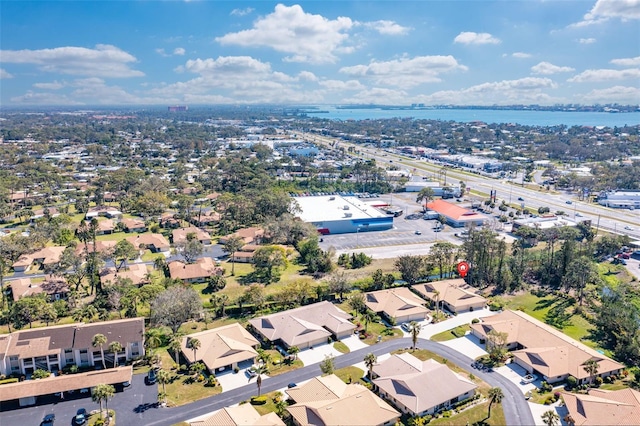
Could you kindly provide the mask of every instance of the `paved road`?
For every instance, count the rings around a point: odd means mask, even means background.
[[[151,406],[157,399],[157,391],[155,387],[145,387],[142,375],[134,376],[131,388],[115,395],[109,406],[117,411],[117,425],[122,426],[167,426],[211,412],[249,398],[258,392],[255,383],[183,406],[172,408],[156,408]],[[55,404],[37,406],[0,413],[0,425],[37,425],[45,413],[56,412],[56,424],[70,425],[72,415],[78,407],[93,409],[98,408],[90,399],[59,402]],[[505,395],[502,404],[507,424],[512,425],[533,425],[534,421],[525,399],[516,385],[497,373],[487,373],[474,370],[473,374],[493,386],[502,388]],[[411,345],[411,339],[403,338],[388,341],[339,356],[334,360],[337,369],[361,362],[365,355],[371,352],[379,356]],[[262,389],[264,393],[287,387],[288,383],[308,380],[320,374],[319,366],[315,364],[267,379],[263,382]],[[417,347],[430,350],[444,357],[463,368],[468,369],[472,359],[436,342],[420,339]]]

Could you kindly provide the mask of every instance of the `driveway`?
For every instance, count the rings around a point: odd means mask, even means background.
[[[507,379],[513,383],[521,390],[522,394],[524,394],[529,391],[534,391],[540,384],[540,377],[535,382],[527,384],[522,384],[521,381],[524,376],[529,373],[522,367],[514,363],[510,363],[503,366],[495,368],[494,371]]]
[[[251,383],[255,385],[256,377],[250,378],[247,374],[247,370],[252,366],[251,362],[246,362],[241,365],[238,373],[235,373],[231,370],[216,374],[216,378],[222,387],[223,392],[245,386]],[[264,374],[260,376],[264,380],[270,377]]]
[[[419,337],[425,339],[429,339],[434,335],[454,328],[466,324],[470,324],[475,317],[479,319],[494,315],[498,312],[493,312],[486,308],[485,309],[462,313],[455,316],[450,317],[446,320],[433,324],[423,324]],[[404,334],[408,336],[408,333]]]
[[[480,343],[478,338],[470,334],[465,335],[465,336],[447,341],[441,342],[442,345],[449,347],[471,358],[476,359],[482,356],[487,355],[487,353],[484,349]]]
[[[553,410],[559,416],[561,425],[566,425],[563,419],[569,413],[565,406],[560,406],[560,401],[558,401],[551,405],[536,404],[530,402],[528,403],[531,410],[534,421],[536,426],[545,426],[545,424],[542,420],[542,416],[546,411]]]
[[[352,351],[365,348],[369,346],[361,340],[358,336],[354,334],[347,338],[342,339],[341,342],[342,342]]]
[[[305,366],[318,363],[323,361],[326,356],[333,356],[334,358],[342,355],[340,352],[333,348],[333,344],[322,344],[324,345],[315,346],[311,349],[306,349],[301,351],[297,354],[298,358],[302,361]]]

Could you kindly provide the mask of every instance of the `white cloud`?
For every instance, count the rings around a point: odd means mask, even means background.
[[[256,9],[249,7],[242,9],[237,8],[232,10],[230,13],[230,15],[235,16],[245,16],[253,12]]]
[[[74,75],[87,75],[112,78],[119,78],[144,76],[143,72],[129,68],[128,64],[138,61],[134,56],[112,45],[97,44],[94,49],[72,46],[38,50],[1,50],[0,54],[3,62],[8,63],[35,64],[41,71]]]
[[[178,55],[180,56],[185,55],[186,52],[184,48],[180,47],[178,47],[174,49],[173,52],[174,55]]]
[[[623,21],[640,19],[640,0],[597,0],[591,11],[585,14],[582,21],[569,25],[569,27],[578,28],[602,23],[612,19],[619,19]]]
[[[567,82],[576,82],[580,83],[589,82],[596,82],[611,81],[629,79],[640,79],[640,69],[627,69],[623,70],[605,69],[593,69],[591,70],[587,70],[568,79]]]
[[[64,85],[66,84],[55,81],[53,82],[47,83],[37,83],[33,84],[34,89],[35,88],[49,90],[57,90],[61,89],[66,86]]]
[[[471,105],[476,104],[480,105],[524,103],[537,103],[544,104],[553,103],[555,100],[543,91],[557,88],[557,84],[548,78],[530,77],[514,80],[505,80],[497,82],[489,82],[477,85],[461,90],[452,90],[436,92],[430,95],[418,96],[415,101],[436,104],[448,104]]]
[[[579,41],[580,44],[592,44],[596,42],[597,40],[594,38],[580,38]]]
[[[581,96],[580,97],[584,103],[594,104],[595,103],[619,103],[633,105],[640,104],[640,88],[634,87],[615,86],[610,88],[600,89],[595,89],[588,93]]]
[[[379,21],[370,22],[363,24],[367,27],[373,29],[379,33],[385,35],[404,35],[408,33],[411,28],[402,26],[393,21],[385,20],[377,20]]]
[[[10,79],[15,77],[10,73],[8,72],[4,69],[0,68],[0,79]]]
[[[232,56],[222,57],[215,59],[209,58],[203,60],[199,58],[194,60],[188,60],[184,66],[179,68],[180,71],[187,71],[204,75],[215,75],[219,76],[226,75],[234,75],[240,78],[247,74],[255,76],[268,74],[271,70],[270,64],[262,62],[249,56]]]
[[[301,81],[308,81],[313,82],[318,81],[318,77],[313,73],[308,71],[301,71],[298,75],[298,79]]]
[[[155,52],[164,57],[169,57],[170,55],[166,53],[164,48],[157,48],[156,47]]]
[[[528,53],[520,52],[514,52],[511,57],[524,59],[532,57],[532,55]]]
[[[536,65],[530,68],[534,74],[549,75],[565,72],[571,72],[576,70],[570,67],[564,66],[557,66],[552,64],[548,62],[541,62]]]
[[[404,91],[385,88],[378,88],[374,87],[374,88],[367,89],[360,92],[351,97],[345,98],[342,102],[353,104],[407,104],[408,94]]]
[[[339,17],[334,20],[330,20],[320,15],[315,15],[305,12],[300,5],[286,6],[279,3],[275,8],[274,12],[255,21],[253,28],[233,33],[229,33],[214,40],[224,45],[237,45],[247,47],[269,47],[277,51],[293,55],[285,59],[295,62],[332,63],[337,60],[335,54],[347,41],[349,36],[345,32],[353,27],[353,21],[347,17]]]
[[[610,61],[610,63],[615,65],[631,67],[636,66],[640,66],[640,56],[636,56],[638,57],[630,58],[626,58],[614,59]]]
[[[470,45],[493,44],[498,44],[502,41],[488,33],[462,32],[454,38],[454,43],[458,43]]]
[[[10,102],[27,105],[82,105],[82,101],[75,100],[70,98],[66,95],[48,92],[43,93],[39,92],[28,91],[26,94],[20,96],[12,97]]]
[[[425,83],[441,82],[440,74],[455,71],[468,71],[467,67],[459,64],[455,58],[450,56],[420,56],[412,58],[405,57],[394,60],[381,62],[373,61],[367,65],[359,65],[341,68],[339,72],[356,77],[369,78],[378,84],[388,85],[402,87],[410,87]]]
[[[318,84],[327,90],[334,91],[359,90],[364,90],[366,87],[357,80],[350,80],[346,81],[340,80],[334,80],[331,79],[327,80],[321,80]]]

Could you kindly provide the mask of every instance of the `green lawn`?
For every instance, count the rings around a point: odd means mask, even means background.
[[[448,418],[441,417],[437,419],[433,419],[428,425],[442,425],[451,426],[472,425],[484,421],[484,424],[491,425],[506,425],[506,421],[501,404],[493,404],[490,419],[486,419],[488,408],[488,401],[463,411],[461,413],[452,415],[452,417]]]
[[[450,340],[464,336],[467,331],[470,331],[470,325],[465,324],[460,326],[459,326],[449,330],[436,334],[431,337],[431,340],[438,342],[446,341]]]
[[[87,421],[87,426],[93,426],[98,419],[100,419],[101,415],[99,412],[98,413],[88,416]],[[110,414],[111,418],[109,425],[110,426],[114,426],[116,423],[116,414],[114,410],[109,409]],[[103,407],[103,415],[106,415],[106,409],[105,411]]]
[[[292,362],[288,364],[282,362],[283,358],[281,354],[276,350],[271,349],[264,351],[271,356],[271,362],[270,362],[268,375],[271,377],[286,373],[303,367],[304,365],[300,359],[296,359]],[[281,363],[273,365],[273,362],[277,360]]]
[[[341,353],[345,354],[350,352],[350,350],[347,345],[342,342],[338,341],[333,344],[334,349],[335,349]]]
[[[334,371],[334,374],[346,383],[355,383],[360,382],[360,379],[366,374],[363,370],[357,367],[352,366],[348,366]]]

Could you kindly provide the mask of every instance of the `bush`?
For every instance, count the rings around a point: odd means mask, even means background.
[[[577,381],[576,377],[570,375],[567,379],[567,387],[568,389],[572,389],[576,387],[577,385]]]
[[[613,381],[612,377],[610,376],[608,376],[604,378],[604,383],[611,384]]]
[[[0,385],[4,384],[15,383],[16,383],[20,380],[17,378],[10,378],[6,379],[0,380]]]
[[[79,369],[80,368],[76,365],[72,365],[69,370],[71,374],[75,374],[78,373]]]
[[[544,405],[550,405],[557,401],[555,399],[553,396],[548,396],[544,401]]]
[[[237,374],[239,371],[239,366],[238,368],[237,366],[233,368],[233,372]]]
[[[100,418],[99,418],[94,422],[94,426],[104,426],[105,422],[104,419]]]
[[[251,398],[251,404],[254,405],[262,405],[266,404],[267,400],[267,397],[265,396],[255,396]]]
[[[472,319],[471,323],[474,324],[476,324],[480,322],[481,321],[477,318],[473,318],[475,319]]]
[[[49,371],[41,369],[36,369],[32,374],[32,379],[41,379],[49,377],[51,373]]]
[[[550,384],[545,381],[542,381],[539,389],[538,392],[541,393],[551,392],[553,389],[553,388]]]
[[[595,385],[596,387],[600,387],[602,385],[603,381],[602,377],[599,377],[599,376],[595,378]]]
[[[442,413],[443,418],[447,418],[451,417],[451,412],[452,411],[448,410]]]

